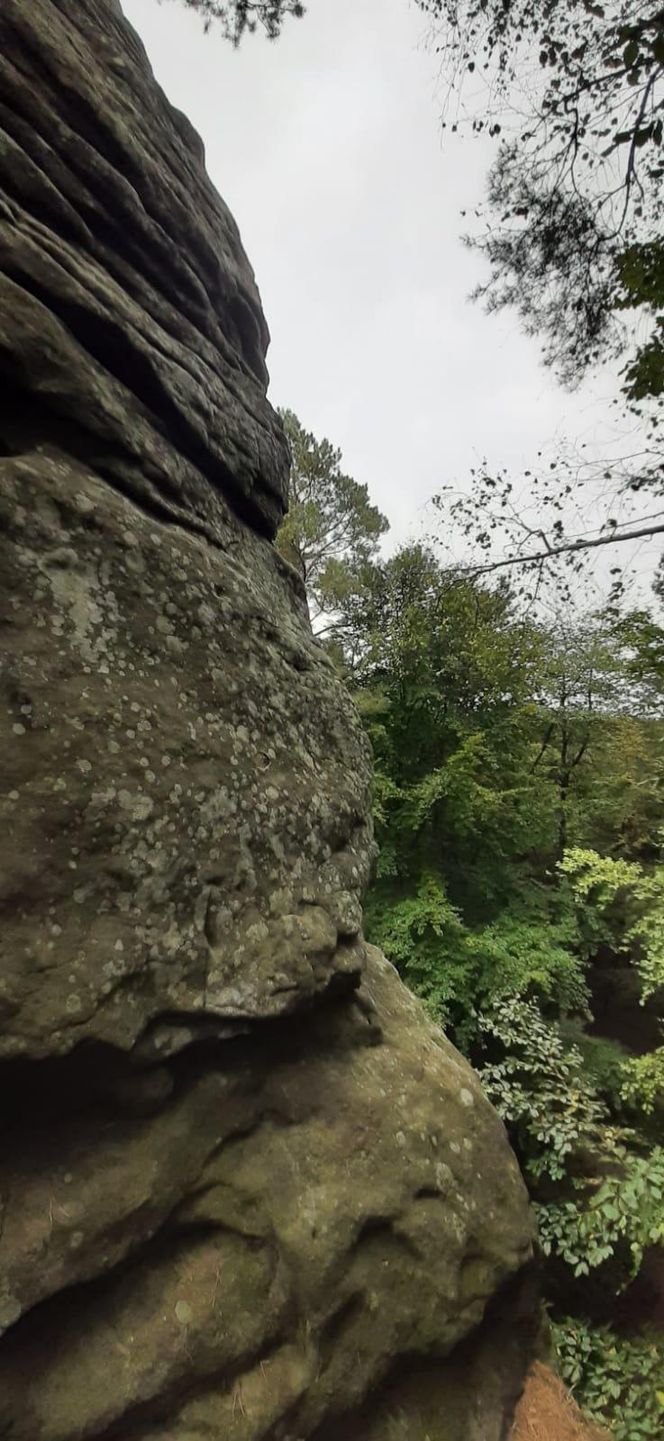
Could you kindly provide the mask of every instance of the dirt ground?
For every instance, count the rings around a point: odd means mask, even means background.
[[[531,1369],[523,1395],[518,1406],[510,1441],[611,1441],[610,1434],[598,1428],[584,1418],[567,1390],[553,1372],[539,1362],[535,1362]]]

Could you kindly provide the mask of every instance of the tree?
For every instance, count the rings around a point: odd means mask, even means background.
[[[664,390],[664,247],[661,236],[664,207],[664,11],[660,0],[507,0],[417,0],[430,17],[452,90],[460,96],[460,116],[451,127],[498,137],[498,153],[490,170],[483,228],[468,240],[489,262],[489,277],[475,292],[491,310],[514,306],[527,333],[542,337],[544,359],[568,385],[576,384],[587,370],[608,356],[622,360],[622,403],[651,426],[651,441],[616,467],[607,458],[601,468],[611,477],[610,491],[597,499],[604,518],[590,528],[564,501],[585,486],[596,501],[594,467],[560,459],[557,475],[530,476],[545,509],[531,528],[509,515],[510,481],[487,466],[476,475],[478,519],[488,484],[501,493],[503,532],[477,524],[479,542],[504,540],[504,550],[477,570],[528,565],[537,579],[563,555],[574,570],[595,548],[662,532],[661,511],[615,520],[615,495],[636,497],[651,489],[659,496],[664,488],[664,467],[656,427]],[[470,104],[465,80],[473,76]]]
[[[206,30],[217,24],[225,38],[237,46],[246,33],[254,33],[260,26],[270,39],[276,39],[280,34],[283,20],[287,14],[300,18],[305,12],[303,4],[296,0],[180,0],[184,5],[200,15]]]
[[[539,673],[535,685],[542,726],[542,743],[531,768],[548,777],[557,793],[558,858],[560,862],[570,841],[570,827],[587,830],[589,821],[585,780],[588,773],[588,762],[595,763],[599,751],[622,747],[627,743],[626,729],[635,713],[640,717],[641,729],[647,731],[650,718],[661,716],[663,696],[661,679],[656,669],[638,654],[645,618],[640,614],[618,618],[611,612],[598,615],[561,617],[541,631],[543,640]],[[598,825],[600,812],[606,817],[607,807],[594,796],[592,826]],[[621,796],[634,807],[634,797],[626,777],[622,777]],[[607,764],[602,800],[612,795],[611,767]],[[651,642],[664,639],[664,633],[651,622]],[[640,803],[646,802],[642,771],[638,773]],[[611,818],[614,827],[618,819],[614,811]]]
[[[381,537],[388,529],[388,520],[370,501],[367,487],[343,472],[341,452],[326,439],[319,441],[303,427],[292,411],[282,410],[280,414],[290,443],[292,460],[289,510],[278,532],[276,544],[280,552],[299,572],[307,590],[312,622],[318,633],[331,636],[339,622],[335,620],[339,605],[362,587],[364,572],[376,555]]]
[[[613,944],[626,951],[633,947],[644,1000],[658,991],[664,992],[664,866],[661,862],[647,868],[632,862],[599,856],[595,851],[581,848],[571,848],[560,863],[561,872],[570,878],[573,894],[581,907],[591,907],[605,919],[607,932]],[[616,920],[615,901],[621,902]]]
[[[486,82],[468,117],[473,131],[502,136],[489,179],[489,229],[477,243],[492,263],[492,275],[481,291],[493,306],[516,305],[528,329],[544,336],[546,358],[571,382],[608,348],[624,349],[625,337],[617,326],[615,309],[622,304],[662,305],[660,224],[664,205],[661,100],[664,83],[664,12],[658,0],[550,0],[538,6],[523,0],[417,0],[433,16],[452,85],[460,90],[468,73],[478,72]]]
[[[368,568],[363,584],[339,609],[346,670],[375,752],[375,826],[382,853],[366,910],[367,930],[473,1063],[506,1124],[538,1212],[545,1284],[565,1373],[579,1388],[589,1408],[624,1438],[659,1436],[662,1409],[653,1393],[658,1353],[644,1337],[622,1343],[610,1328],[618,1292],[629,1286],[647,1248],[661,1239],[664,1220],[664,1152],[658,1142],[664,1105],[664,1050],[657,1040],[631,1048],[607,1031],[596,987],[608,958],[626,978],[619,1009],[655,1006],[662,981],[664,890],[661,855],[664,632],[647,612],[559,617],[545,625],[521,606],[513,588],[446,570],[426,547],[410,546]]]
[[[536,600],[548,591],[571,602],[590,574],[593,558],[605,548],[643,541],[664,533],[664,519],[660,501],[643,510],[643,495],[649,488],[664,489],[664,463],[651,446],[617,462],[589,461],[561,450],[553,461],[540,456],[541,470],[528,469],[518,478],[504,468],[494,469],[485,462],[471,471],[471,486],[456,491],[449,485],[431,499],[433,507],[445,519],[439,543],[450,557],[470,546],[470,557],[460,568],[469,576],[483,577],[497,572],[510,574],[512,585],[521,596]],[[624,598],[628,578],[616,558],[612,556],[609,596],[615,602]],[[659,595],[664,589],[656,578],[653,587]]]

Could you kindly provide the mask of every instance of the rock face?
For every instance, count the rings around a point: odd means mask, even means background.
[[[530,1221],[517,1165],[473,1074],[404,990],[390,965],[361,939],[361,899],[372,862],[368,749],[347,697],[310,632],[300,581],[270,544],[285,503],[288,448],[265,396],[267,329],[235,224],[206,177],[200,140],[155,84],[143,48],[114,0],[2,0],[0,19],[0,544],[2,815],[0,1011],[0,1433],[17,1441],[269,1441],[383,1441],[501,1441],[528,1362]]]

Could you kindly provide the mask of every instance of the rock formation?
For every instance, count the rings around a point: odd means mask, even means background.
[[[499,1441],[506,1433],[528,1359],[530,1223],[522,1184],[502,1128],[471,1072],[361,935],[361,897],[372,865],[368,746],[334,670],[311,636],[301,583],[270,543],[285,504],[288,458],[280,423],[266,400],[266,323],[235,225],[206,176],[200,140],[155,84],[142,46],[114,0],[2,0],[0,12],[0,600],[2,621],[0,1091],[0,1434],[14,1441],[288,1441],[384,1441]]]

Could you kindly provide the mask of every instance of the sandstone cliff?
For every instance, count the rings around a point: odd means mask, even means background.
[[[473,1075],[361,935],[361,897],[372,865],[368,747],[334,671],[311,637],[301,584],[270,543],[285,504],[288,458],[280,425],[265,398],[267,329],[236,226],[206,176],[200,139],[161,93],[116,0],[2,0],[0,27],[0,582],[2,693],[0,1052],[2,1148],[0,1159],[0,1434],[18,1441],[334,1440],[497,1441],[505,1435],[528,1359],[530,1222],[518,1167]]]

